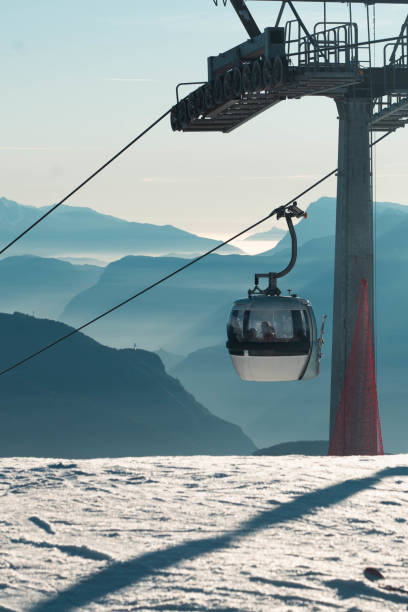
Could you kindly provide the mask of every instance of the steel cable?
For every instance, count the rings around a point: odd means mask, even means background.
[[[2,254],[36,226],[82,188],[120,156],[166,117],[171,111],[171,109],[169,109],[133,139],[118,152],[83,181],[67,195],[61,200],[50,208],[47,212],[40,217],[10,242],[0,250],[0,255]]]
[[[276,208],[269,214],[223,242],[217,245],[208,251],[192,260],[138,292],[85,323],[38,350],[1,371],[0,372],[0,377],[65,340],[118,309],[173,277],[221,248],[251,230],[268,220],[278,211],[288,207],[295,201],[312,190],[337,172],[337,168],[327,174],[303,191],[283,205]],[[388,136],[392,132],[388,132],[379,138],[370,145],[373,146]]]

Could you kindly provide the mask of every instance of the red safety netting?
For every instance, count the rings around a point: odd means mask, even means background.
[[[356,323],[349,360],[347,367],[342,395],[329,447],[329,455],[380,455],[384,454],[378,405],[375,371],[374,353],[368,301],[367,281],[362,278],[359,304]]]

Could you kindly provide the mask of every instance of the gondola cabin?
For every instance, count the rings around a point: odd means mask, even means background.
[[[319,375],[320,351],[320,343],[318,338],[315,317],[309,301],[295,296],[272,296],[260,295],[245,299],[240,299],[234,303],[227,326],[227,346],[235,369],[241,379],[249,381],[287,381],[311,379]]]

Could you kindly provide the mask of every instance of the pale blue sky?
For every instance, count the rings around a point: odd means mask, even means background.
[[[43,205],[55,202],[173,103],[177,81],[206,79],[206,58],[245,40],[246,34],[231,8],[215,7],[211,0],[0,0],[0,68],[2,88],[2,124],[0,144],[0,194],[26,204]],[[200,234],[221,237],[237,231],[300,191],[337,165],[337,118],[335,103],[323,97],[283,103],[230,134],[173,134],[167,120],[100,177],[71,200],[72,204],[90,206],[96,210],[132,220],[162,224],[170,223]],[[407,159],[408,133],[403,129],[377,149],[377,198],[407,204]],[[408,7],[376,6],[377,36],[397,35]],[[251,2],[250,7],[262,28],[273,23],[279,3]],[[320,18],[320,5],[296,3],[308,24]],[[331,180],[303,201],[304,206],[320,195],[335,195],[335,180]],[[329,8],[330,20],[347,19],[347,6],[340,4]],[[355,18],[365,25],[365,8],[353,7]],[[360,37],[366,36],[362,26]]]

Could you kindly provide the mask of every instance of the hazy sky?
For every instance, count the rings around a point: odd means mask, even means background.
[[[230,7],[214,7],[212,0],[0,0],[2,119],[0,146],[1,196],[38,206],[56,202],[174,102],[177,82],[206,79],[206,58],[245,40],[246,33]],[[174,225],[204,235],[223,237],[239,230],[298,193],[337,165],[337,114],[334,102],[325,98],[310,98],[282,103],[230,134],[173,134],[167,120],[70,201],[73,205],[87,205],[97,210],[131,220]],[[407,159],[408,133],[402,129],[378,147],[376,155],[376,199],[407,203]],[[407,7],[378,5],[376,9],[377,36],[397,35]],[[272,25],[280,3],[253,2],[249,4],[261,28]],[[320,4],[296,3],[308,25],[321,18]],[[335,195],[335,178],[301,201],[304,206],[321,195]],[[339,4],[329,8],[329,20],[347,19],[347,5]],[[354,16],[362,24],[360,39],[365,38],[365,7],[353,7]]]

